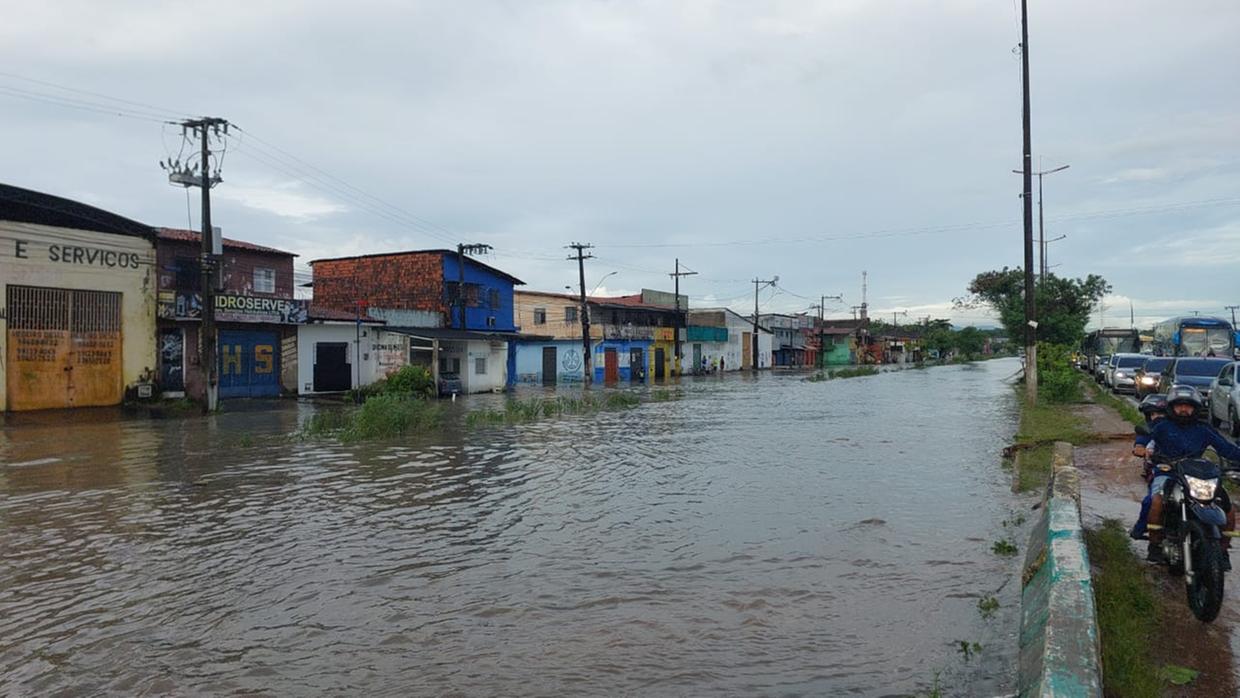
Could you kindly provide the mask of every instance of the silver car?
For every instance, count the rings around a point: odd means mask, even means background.
[[[1231,437],[1240,437],[1240,360],[1225,365],[1210,385],[1209,411],[1210,423],[1216,427],[1220,427],[1225,422],[1229,424]]]
[[[1106,380],[1107,386],[1116,392],[1136,392],[1135,375],[1149,357],[1141,354],[1127,353],[1121,353],[1113,356],[1108,365]]]

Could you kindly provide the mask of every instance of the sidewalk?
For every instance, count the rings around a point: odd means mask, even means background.
[[[1199,623],[1187,609],[1183,581],[1151,566],[1148,575],[1162,596],[1161,636],[1168,640],[1153,653],[1158,665],[1173,664],[1190,667],[1202,673],[1187,686],[1169,688],[1165,696],[1236,696],[1237,681],[1236,672],[1237,660],[1232,648],[1240,622],[1240,579],[1234,572],[1228,575],[1224,607],[1218,619],[1209,624]],[[1087,528],[1097,528],[1105,518],[1118,518],[1126,529],[1134,522],[1146,489],[1141,476],[1141,462],[1131,454],[1132,439],[1110,441],[1075,447],[1075,459],[1080,475],[1082,521]],[[1105,435],[1133,434],[1132,426],[1111,408],[1092,403],[1072,407],[1074,412],[1087,420],[1090,430]],[[1145,553],[1145,541],[1134,541],[1133,549],[1143,560]]]

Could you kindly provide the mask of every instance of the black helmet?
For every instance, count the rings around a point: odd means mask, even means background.
[[[1141,413],[1145,416],[1147,420],[1151,418],[1153,414],[1157,413],[1166,414],[1168,410],[1168,403],[1167,396],[1163,394],[1152,394],[1145,397],[1140,404],[1138,408]]]
[[[1189,423],[1196,419],[1196,413],[1201,411],[1205,406],[1197,390],[1191,386],[1179,385],[1171,388],[1167,394],[1167,408],[1169,416],[1175,421]],[[1187,417],[1177,417],[1173,408],[1178,404],[1191,404],[1194,409],[1194,414]]]

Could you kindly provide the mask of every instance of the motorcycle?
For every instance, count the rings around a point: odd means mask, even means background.
[[[1227,552],[1222,546],[1223,530],[1226,524],[1225,507],[1229,505],[1226,492],[1221,485],[1222,470],[1214,462],[1199,458],[1183,458],[1172,460],[1160,457],[1155,453],[1152,457],[1153,473],[1169,476],[1163,491],[1163,533],[1162,550],[1167,560],[1170,573],[1185,578],[1188,605],[1195,617],[1204,622],[1211,622],[1218,616],[1224,596],[1224,579]]]

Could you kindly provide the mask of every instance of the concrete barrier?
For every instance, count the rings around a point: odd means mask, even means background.
[[[1098,631],[1089,563],[1082,531],[1080,508],[1079,476],[1074,464],[1072,444],[1057,441],[1052,456],[1052,477],[1036,524],[1030,538],[1022,574],[1022,612],[1018,685],[1021,696],[1102,696],[1101,668]]]

